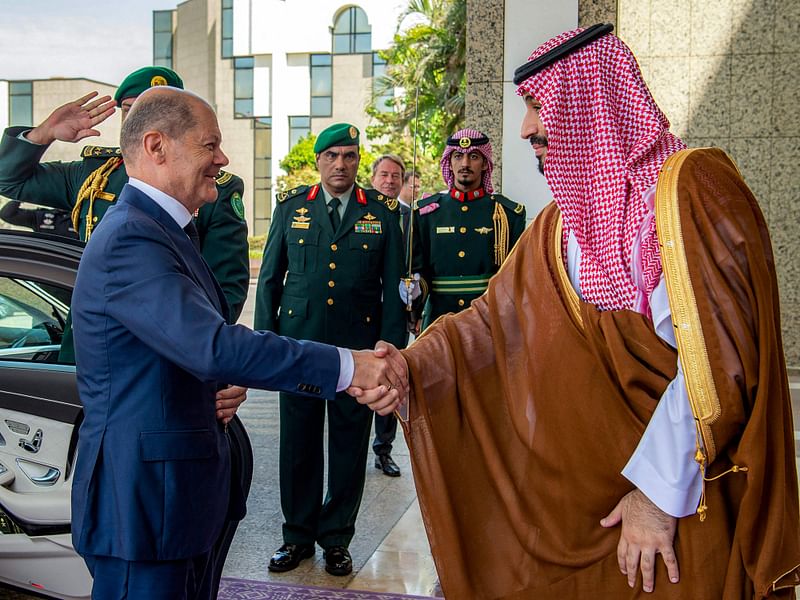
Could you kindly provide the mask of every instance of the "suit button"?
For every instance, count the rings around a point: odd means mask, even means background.
[[[365,250],[368,250],[369,246],[366,244],[362,244],[362,248]]]
[[[465,252],[463,250],[458,252],[458,257],[461,258],[465,257]]]
[[[459,231],[460,231],[461,234],[465,234],[467,232],[467,228],[465,227],[460,227]]]
[[[298,244],[304,244],[304,240],[305,239],[301,238],[298,240]]]
[[[336,268],[336,264],[333,262],[332,261],[329,265],[329,267],[331,270],[335,270]]]
[[[469,207],[465,204],[461,206],[461,209],[463,212],[467,212],[469,209]]]
[[[462,299],[458,299],[458,304],[461,308],[462,307],[465,305],[465,301]]]
[[[293,309],[289,309],[288,312],[289,315],[292,315],[293,313]]]
[[[332,306],[334,304],[334,300],[332,298],[328,298],[327,300],[327,304],[330,306]]]
[[[330,247],[332,251],[336,251],[338,248],[338,246],[334,243],[333,245],[332,243]]]
[[[331,279],[328,283],[328,286],[331,288],[335,287],[335,282],[332,280]]]

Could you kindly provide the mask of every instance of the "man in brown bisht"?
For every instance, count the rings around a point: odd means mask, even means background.
[[[462,313],[442,317],[402,354],[409,365],[413,392],[406,429],[421,508],[445,597],[455,599],[623,599],[644,597],[702,600],[794,597],[794,587],[800,583],[800,523],[791,410],[782,346],[774,262],[764,217],[733,162],[718,148],[687,150],[649,94],[631,51],[603,25],[565,33],[540,46],[514,76],[527,110],[521,133],[533,146],[555,199],[529,227],[484,294]],[[389,347],[389,358],[400,361],[400,353]]]

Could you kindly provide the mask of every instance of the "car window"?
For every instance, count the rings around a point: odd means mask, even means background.
[[[65,325],[71,294],[70,290],[30,280],[13,277],[0,277],[0,360],[19,360],[56,363]]]

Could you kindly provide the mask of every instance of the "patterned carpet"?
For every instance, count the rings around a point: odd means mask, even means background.
[[[398,594],[339,589],[332,589],[259,581],[231,578],[222,578],[218,599],[223,600],[430,600],[426,597]]]

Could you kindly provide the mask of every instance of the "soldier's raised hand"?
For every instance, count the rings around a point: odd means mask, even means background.
[[[100,132],[94,128],[113,114],[115,110],[115,101],[108,95],[97,98],[99,93],[95,91],[61,106],[51,113],[41,124],[30,131],[26,136],[29,141],[38,144],[49,144],[57,140],[68,142],[77,142],[85,138],[93,136],[99,136]]]

